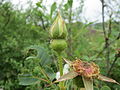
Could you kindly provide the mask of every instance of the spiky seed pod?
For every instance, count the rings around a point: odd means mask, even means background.
[[[67,44],[65,40],[63,39],[55,39],[51,41],[51,45],[50,45],[52,49],[56,51],[57,52],[62,52],[67,46]]]
[[[60,14],[59,12],[58,15],[56,19],[52,25],[50,29],[50,34],[52,39],[65,39],[67,36],[67,29],[65,23]]]

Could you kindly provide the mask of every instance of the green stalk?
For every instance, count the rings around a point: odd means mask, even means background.
[[[58,53],[58,62],[60,74],[61,77],[63,74],[63,60],[61,54],[62,53]],[[59,84],[60,90],[65,90],[64,83],[65,82],[59,82]]]

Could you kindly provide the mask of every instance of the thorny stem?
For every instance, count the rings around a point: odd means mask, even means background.
[[[61,54],[62,53],[58,53],[58,62],[60,74],[61,77],[63,74],[63,60]],[[64,82],[60,82],[59,84],[60,90],[65,90],[64,87]]]

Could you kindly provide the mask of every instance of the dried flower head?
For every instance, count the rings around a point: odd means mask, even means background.
[[[70,66],[74,69],[70,71],[66,74],[65,74],[58,79],[57,81],[53,82],[54,83],[63,81],[67,80],[72,79],[78,76],[82,76],[82,77],[85,87],[86,90],[93,90],[93,79],[97,79],[108,82],[115,83],[119,85],[120,85],[120,84],[113,79],[107,77],[100,74],[99,68],[97,64],[96,66],[96,64],[92,62],[93,63],[89,63],[85,61],[83,61],[79,59],[76,60],[72,62],[68,60],[64,59],[66,63],[70,65]]]
[[[99,74],[100,73],[99,68],[95,63],[89,63],[84,61],[78,60],[74,60],[76,61],[72,62],[72,66],[74,71],[78,73],[78,74],[88,78],[97,77]]]

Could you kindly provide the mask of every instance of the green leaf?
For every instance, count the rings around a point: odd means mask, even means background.
[[[68,3],[71,8],[73,4],[73,0],[68,0]]]
[[[99,90],[99,88],[95,86],[94,85],[94,90]]]
[[[46,65],[51,63],[50,59],[51,60],[50,54],[49,56],[48,52],[49,51],[45,48],[41,46],[35,45],[31,46],[27,49],[29,50],[30,49],[35,49],[37,51],[37,55],[35,56],[30,56],[26,59],[30,59],[33,58],[34,60],[35,57],[40,59],[41,61],[40,60],[41,65]]]
[[[51,67],[46,67],[45,70],[46,73],[51,80],[52,81],[55,77],[56,74],[55,73],[52,69]]]
[[[69,6],[70,5],[66,4],[64,6],[66,11],[67,9],[68,11]]]
[[[104,86],[99,90],[111,90],[110,87],[106,86]]]
[[[19,75],[19,84],[22,85],[29,85],[36,84],[40,82],[39,79],[33,77],[33,76],[29,74],[25,74],[23,75]]]
[[[42,8],[42,7],[41,3],[43,2],[37,2],[36,5],[41,8]]]
[[[57,7],[56,4],[56,2],[54,2],[51,7],[50,16],[51,18],[53,13]]]
[[[83,82],[86,90],[93,90],[93,79],[86,78],[82,76]]]
[[[68,0],[68,1],[64,6],[65,10],[67,10],[72,7],[73,3],[73,0]]]

